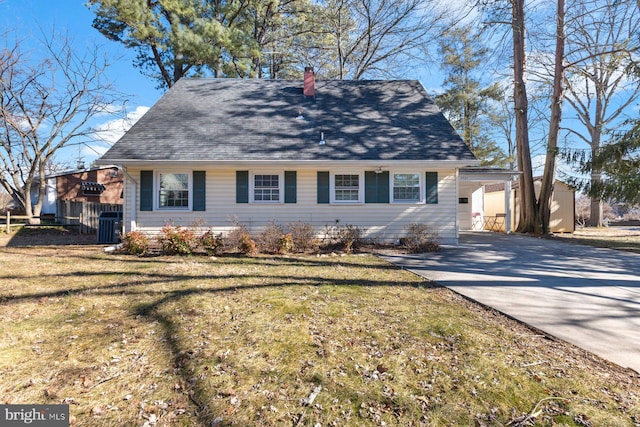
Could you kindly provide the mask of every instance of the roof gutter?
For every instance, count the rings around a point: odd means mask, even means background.
[[[144,166],[148,165],[159,166],[182,166],[186,165],[193,166],[223,166],[228,167],[240,165],[254,166],[291,165],[302,166],[325,165],[329,164],[333,166],[347,167],[351,166],[392,167],[396,167],[419,163],[431,167],[442,167],[443,165],[448,167],[459,168],[471,166],[479,166],[480,160],[388,160],[384,159],[352,160],[329,159],[323,160],[143,160],[121,159],[109,159],[107,163],[111,164],[115,163],[124,166]]]

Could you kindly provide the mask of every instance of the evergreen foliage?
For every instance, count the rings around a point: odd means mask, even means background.
[[[508,157],[491,136],[491,117],[497,115],[495,102],[500,100],[505,96],[497,83],[483,85],[480,77],[482,66],[487,62],[488,49],[482,45],[478,34],[473,32],[472,27],[460,27],[450,29],[440,41],[440,52],[443,58],[442,69],[448,73],[444,83],[445,92],[435,97],[436,102],[473,153],[480,159],[483,165],[505,166],[509,161]]]
[[[603,171],[599,180],[586,180],[576,177],[569,179],[570,184],[596,198],[602,200],[611,200],[632,205],[640,205],[640,119],[626,123],[631,126],[627,131],[614,134],[611,142],[598,149],[590,157],[583,151],[567,151],[562,153],[564,158],[577,164],[581,173],[588,174],[594,169]]]

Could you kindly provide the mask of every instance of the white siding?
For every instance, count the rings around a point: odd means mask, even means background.
[[[427,223],[440,237],[441,243],[456,243],[456,219],[457,207],[455,170],[429,170],[438,172],[438,204],[361,204],[353,205],[317,204],[317,171],[330,171],[330,167],[317,166],[313,168],[297,169],[297,204],[236,204],[236,170],[244,170],[273,172],[273,166],[265,169],[246,167],[219,169],[197,167],[196,170],[206,170],[206,211],[195,212],[173,211],[139,211],[139,191],[136,192],[137,228],[154,234],[164,225],[170,223],[175,225],[211,227],[216,232],[226,232],[233,228],[234,219],[245,225],[254,233],[259,233],[263,227],[273,221],[284,226],[291,222],[301,221],[312,225],[320,235],[327,226],[354,224],[363,229],[366,238],[392,242],[403,236],[406,225],[413,223]],[[131,190],[125,192],[125,225],[131,225]],[[146,167],[138,169],[129,168],[128,173],[139,183],[140,170],[150,170]],[[422,168],[407,168],[406,172],[420,172],[424,174],[427,170]],[[296,170],[289,166],[281,170]],[[393,172],[402,172],[402,169],[394,168]]]
[[[135,201],[133,195],[138,193],[138,189],[135,189],[138,183],[131,180],[129,176],[125,175],[123,189],[123,224],[125,232],[128,232],[135,228],[135,225],[132,221],[134,217],[132,213],[132,206]],[[135,207],[136,210],[139,210],[139,202]]]
[[[459,186],[459,191],[458,198],[467,198],[467,203],[458,203],[458,212],[459,230],[470,230],[472,227],[472,219],[473,193],[477,186],[477,184],[469,182],[461,182]]]

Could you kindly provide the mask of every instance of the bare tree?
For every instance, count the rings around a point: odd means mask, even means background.
[[[567,54],[568,69],[567,74],[567,101],[575,111],[579,122],[583,125],[583,129],[569,129],[578,139],[588,144],[592,153],[600,149],[603,143],[603,136],[607,130],[612,130],[640,95],[640,79],[624,72],[633,62],[632,53],[638,49],[640,26],[640,15],[636,2],[629,0],[596,0],[587,2],[583,1],[575,2],[570,9],[571,17],[567,22],[567,43],[571,50]],[[602,226],[602,201],[592,197],[591,206],[590,224],[594,226]],[[600,181],[602,170],[593,167],[590,178],[591,186]]]
[[[42,58],[38,60],[29,57],[22,48],[22,43],[17,41],[0,49],[0,184],[36,223],[40,214],[45,191],[45,179],[48,164],[58,150],[76,141],[88,142],[94,132],[88,127],[88,121],[97,114],[108,113],[112,104],[120,99],[103,75],[108,64],[105,59],[101,59],[97,47],[80,54],[75,51],[67,35],[53,33],[48,37],[44,35],[41,41]],[[34,189],[36,194],[34,204],[30,194]]]
[[[441,27],[447,15],[445,11],[436,7],[436,2],[420,0],[328,0],[308,18],[313,21],[314,40],[318,43],[323,56],[321,60],[326,64],[325,69],[319,69],[319,74],[325,77],[343,79],[362,79],[365,75],[386,76],[391,72],[400,68],[399,63],[404,58],[408,58],[429,40],[435,40],[441,32]]]
[[[516,167],[516,152],[514,136],[514,126],[515,114],[512,105],[513,101],[510,96],[508,96],[504,88],[501,88],[504,92],[502,99],[498,102],[494,113],[490,115],[490,122],[493,126],[494,132],[505,140],[507,147],[507,156],[508,162],[507,167],[512,170]]]

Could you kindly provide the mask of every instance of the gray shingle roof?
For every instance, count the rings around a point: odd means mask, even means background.
[[[316,81],[316,96],[312,98],[302,96],[303,81],[279,80],[181,79],[102,157],[101,162],[137,161],[302,160],[443,160],[474,161],[473,156],[418,81]],[[323,133],[326,144],[318,144]]]

